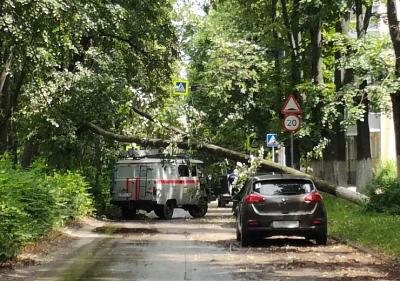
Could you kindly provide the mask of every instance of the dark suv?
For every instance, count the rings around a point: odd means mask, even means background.
[[[237,240],[241,242],[241,246],[246,246],[255,240],[266,237],[278,235],[303,236],[307,239],[315,239],[317,244],[325,245],[327,242],[327,218],[322,197],[317,191],[312,181],[305,177],[294,176],[286,174],[267,174],[256,176],[248,180],[239,193],[236,199],[238,200],[235,211],[237,219]]]

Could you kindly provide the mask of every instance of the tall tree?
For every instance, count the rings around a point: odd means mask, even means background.
[[[396,4],[396,0],[387,0],[387,14],[388,18],[390,35],[395,53],[395,74],[397,78],[400,78],[400,32],[399,19],[397,13]],[[397,166],[397,173],[400,182],[400,91],[398,90],[395,92],[391,93],[391,98],[392,104],[394,125],[395,131],[396,152]]]
[[[98,186],[107,181],[100,178],[109,173],[109,165],[114,159],[118,145],[114,143],[99,143],[91,132],[80,126],[82,120],[92,121],[96,120],[102,124],[140,135],[146,135],[152,133],[162,135],[166,133],[159,127],[144,121],[130,110],[132,105],[146,109],[151,112],[156,111],[165,116],[164,105],[171,103],[171,79],[177,57],[176,37],[172,0],[106,1],[67,0],[53,1],[42,0],[34,1],[4,0],[0,4],[0,152],[9,151],[17,152],[23,150],[21,157],[25,166],[29,166],[36,155],[46,159],[49,166],[61,169],[81,169],[94,186],[93,190],[103,194]]]
[[[346,159],[346,133],[342,125],[345,117],[345,108],[342,102],[339,102],[336,108],[338,116],[333,125],[333,130],[330,137],[331,143],[326,150],[329,150],[325,154],[327,160],[333,161],[333,181],[340,186],[347,186],[348,182],[348,175]],[[337,100],[342,101],[341,94],[340,92],[344,85],[348,83],[352,80],[351,75],[351,71],[341,66],[340,62],[343,56],[342,54],[342,50],[338,49],[335,53],[335,63],[334,78],[335,88],[337,95]],[[348,41],[349,26],[351,15],[351,5],[344,8],[344,10],[342,15],[335,25],[335,32],[343,37],[344,41]]]
[[[370,105],[368,96],[360,95],[356,100],[356,102],[362,104],[364,108],[364,113],[361,120],[357,120],[357,135],[356,139],[357,147],[357,163],[356,184],[361,189],[365,188],[372,176],[371,149],[370,140],[369,119]],[[355,0],[356,29],[358,40],[363,40],[366,36],[369,24],[372,14],[372,2],[363,5],[363,1],[359,0]],[[365,80],[361,82],[359,87],[361,91],[367,86],[367,81]]]

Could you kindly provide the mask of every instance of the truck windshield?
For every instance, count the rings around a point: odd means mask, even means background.
[[[133,169],[131,167],[127,166],[117,166],[116,170],[116,176],[117,178],[121,178],[130,177],[130,178],[134,176],[133,173]]]
[[[178,172],[180,177],[188,177],[189,175],[189,169],[187,165],[179,165],[178,168]]]

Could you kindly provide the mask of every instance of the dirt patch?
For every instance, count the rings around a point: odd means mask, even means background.
[[[232,266],[237,269],[236,275],[238,279],[243,278],[247,280],[315,280],[334,281],[332,280],[363,281],[372,280],[391,281],[400,280],[400,265],[398,261],[388,258],[379,258],[375,255],[372,255],[359,249],[343,244],[336,240],[329,240],[328,246],[319,246],[305,239],[280,238],[272,238],[257,242],[250,247],[242,248],[236,240],[217,241],[211,244],[216,244],[226,248],[232,258]],[[222,265],[223,261],[216,261]]]
[[[94,231],[92,232],[112,235],[113,234],[156,234],[160,232],[156,229],[152,228],[134,228],[122,227],[108,226],[104,226],[102,227],[98,227],[93,230]]]

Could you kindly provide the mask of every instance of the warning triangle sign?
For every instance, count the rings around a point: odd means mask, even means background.
[[[302,112],[302,111],[297,101],[292,94],[286,99],[285,103],[281,109],[281,113],[284,114],[298,114]]]

